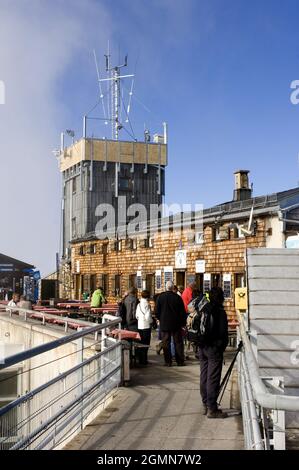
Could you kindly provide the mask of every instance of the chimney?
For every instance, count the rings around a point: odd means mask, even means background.
[[[233,195],[233,200],[235,201],[239,201],[249,199],[252,197],[252,190],[249,184],[249,170],[238,170],[234,172],[235,178],[235,187]]]

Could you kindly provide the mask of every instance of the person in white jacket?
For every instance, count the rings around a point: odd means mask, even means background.
[[[136,310],[136,318],[138,322],[138,331],[140,335],[141,339],[141,343],[144,345],[148,345],[148,347],[139,348],[138,355],[140,365],[148,365],[148,349],[150,344],[151,338],[151,329],[152,319],[151,310],[149,302],[150,294],[147,290],[143,290],[141,294],[141,298]]]

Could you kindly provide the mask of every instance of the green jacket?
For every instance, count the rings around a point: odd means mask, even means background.
[[[105,299],[103,293],[100,289],[98,289],[93,292],[91,300],[91,307],[96,308],[100,308],[105,301]]]

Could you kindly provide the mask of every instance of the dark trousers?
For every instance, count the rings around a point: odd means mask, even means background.
[[[212,411],[217,411],[217,399],[219,392],[223,360],[223,352],[215,347],[209,346],[199,347],[198,351],[198,355],[200,364],[200,391],[202,399],[203,404],[208,407]]]
[[[165,363],[171,364],[172,360],[171,349],[171,337],[173,337],[174,344],[175,348],[175,358],[178,365],[184,363],[184,347],[182,335],[181,330],[173,332],[167,331],[161,331],[164,356]]]
[[[151,328],[147,328],[149,329],[138,330],[139,333],[141,338],[141,344],[144,345],[150,345],[151,337]],[[148,361],[148,347],[142,347],[138,349],[138,355],[139,363],[142,365],[146,365]]]

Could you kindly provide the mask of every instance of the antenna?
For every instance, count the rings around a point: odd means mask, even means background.
[[[112,133],[112,139],[118,140],[119,136],[119,131],[124,127],[121,121],[121,111],[120,113],[121,107],[122,98],[121,91],[121,79],[129,78],[133,78],[134,74],[121,75],[121,68],[127,67],[128,61],[128,55],[125,56],[123,64],[111,66],[109,49],[107,54],[105,54],[106,72],[108,76],[107,78],[99,78],[98,74],[98,81],[100,85],[103,82],[111,82],[111,111]]]

